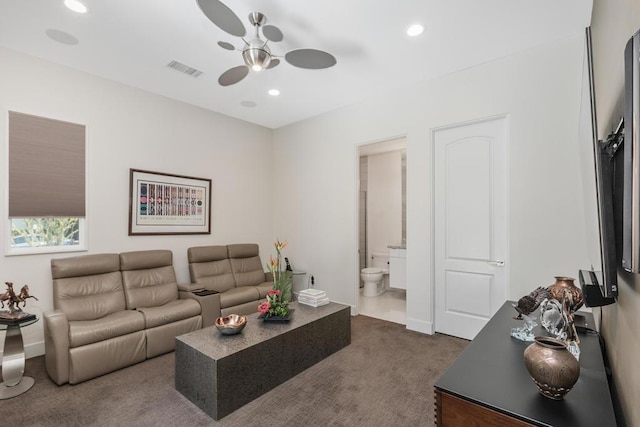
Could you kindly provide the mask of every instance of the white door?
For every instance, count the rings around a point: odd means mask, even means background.
[[[506,165],[507,121],[505,117],[442,129],[434,132],[434,204],[435,330],[439,332],[472,340],[508,297],[507,275],[505,266],[507,250],[506,197]]]

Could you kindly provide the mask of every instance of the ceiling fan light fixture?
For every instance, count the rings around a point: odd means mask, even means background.
[[[271,61],[271,55],[267,52],[261,50],[251,49],[243,52],[243,57],[246,65],[256,72],[260,72],[268,67]]]
[[[251,66],[251,69],[256,72],[259,72],[263,70],[263,68],[262,66],[258,64],[255,64]]]
[[[243,59],[248,67],[254,71],[259,72],[268,67],[272,57],[269,48],[264,41],[258,38],[256,38],[247,43],[242,53]]]
[[[255,31],[254,37],[249,41],[244,38],[245,32],[242,23],[235,13],[219,0],[197,0],[198,4],[207,18],[222,30],[230,34],[241,38],[244,43],[243,49],[236,49],[231,43],[219,41],[218,45],[227,50],[241,50],[244,64],[229,69],[220,75],[217,82],[222,86],[228,86],[238,83],[248,75],[250,71],[259,72],[265,69],[272,69],[279,65],[282,58],[292,66],[305,69],[325,69],[337,64],[336,58],[330,53],[315,49],[298,49],[290,51],[283,56],[272,55],[268,42],[280,42],[284,37],[280,29],[272,25],[266,25],[267,19],[264,14],[257,12],[249,13],[249,20]]]

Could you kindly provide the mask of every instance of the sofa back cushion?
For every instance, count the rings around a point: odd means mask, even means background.
[[[120,266],[127,307],[129,309],[141,307],[157,307],[178,299],[178,290],[175,273],[172,262],[172,252],[168,250],[150,250],[120,253]]]
[[[62,310],[70,321],[83,320],[94,320],[125,309],[125,298],[120,271],[120,263],[118,254],[96,254],[51,260],[51,269],[53,281],[53,300],[54,308]]]
[[[255,286],[265,282],[265,275],[259,255],[259,248],[257,244],[233,244],[227,246],[230,261],[233,274],[236,282],[236,286]]]
[[[187,253],[188,257],[191,282],[203,285],[207,289],[223,292],[235,287],[235,280],[231,269],[231,265],[228,258],[226,246],[203,246],[189,248]]]

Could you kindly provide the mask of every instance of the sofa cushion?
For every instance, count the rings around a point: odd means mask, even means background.
[[[249,258],[259,256],[259,245],[252,243],[245,243],[243,244],[233,244],[227,245],[228,253],[228,258]]]
[[[259,293],[257,287],[248,287],[244,287],[234,288],[220,294],[220,304],[221,308],[226,308],[257,300],[260,299]],[[257,303],[256,308],[257,310]]]
[[[77,320],[89,320],[98,319],[126,308],[121,276],[119,271],[120,265],[118,254],[98,254],[51,260],[51,269],[53,280],[53,302],[54,308],[62,310],[70,321]]]
[[[265,279],[265,274],[261,266],[259,257],[255,257],[251,258],[233,259],[230,260],[236,284],[237,287],[250,286],[256,286],[262,284]]]
[[[172,252],[169,250],[146,250],[142,251],[127,252],[119,254],[120,260],[120,270],[124,271],[150,269],[165,266],[172,266]]]
[[[138,331],[143,330],[145,326],[144,316],[140,312],[129,310],[122,310],[99,319],[89,320],[69,321],[69,343],[71,348],[73,348],[106,340]]]
[[[129,309],[147,307],[157,307],[178,299],[178,291],[174,269],[172,263],[172,253],[168,250],[149,250],[124,253],[120,253],[120,262],[127,307]]]
[[[260,297],[261,298],[265,298],[267,294],[268,291],[273,289],[273,283],[272,281],[270,282],[264,282],[256,287],[259,293]]]
[[[148,329],[178,321],[200,315],[201,310],[200,305],[196,300],[190,299],[179,299],[158,307],[149,307],[137,308],[144,315],[145,323],[145,327]]]
[[[196,263],[214,261],[228,259],[228,251],[227,246],[217,245],[219,246],[206,246],[194,247],[188,248],[187,254],[189,263]]]
[[[237,287],[246,286],[256,286],[262,284],[265,280],[265,275],[259,255],[259,249],[257,244],[233,244],[228,246],[228,250],[230,261],[236,284]]]
[[[125,299],[120,272],[115,272],[89,276],[54,279],[53,284],[54,308],[62,310],[70,321],[79,320],[89,320],[98,319],[125,309]]]
[[[150,358],[174,350],[176,343],[176,337],[202,328],[201,316],[195,316],[189,318],[159,326],[159,327],[145,329],[147,358]]]
[[[191,264],[189,268],[192,279],[195,283],[202,285],[205,289],[214,290],[220,292],[224,292],[236,286],[235,278],[231,270],[231,265],[229,260],[214,261],[204,263]]]
[[[143,330],[90,344],[69,349],[69,383],[74,384],[129,366],[145,360],[146,334]]]
[[[208,246],[206,247],[193,247],[188,249],[189,271],[192,282],[202,285],[206,289],[223,292],[236,286],[229,259],[227,257],[227,246]]]
[[[120,271],[120,262],[118,254],[96,254],[57,259],[51,259],[51,268],[52,278],[55,279],[96,275]]]

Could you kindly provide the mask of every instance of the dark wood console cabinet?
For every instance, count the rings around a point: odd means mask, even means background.
[[[580,377],[573,388],[561,402],[546,398],[540,394],[525,368],[523,360],[523,352],[530,343],[520,341],[510,336],[511,328],[520,326],[523,322],[512,318],[517,314],[510,303],[506,302],[435,384],[436,425],[445,427],[456,426],[527,426],[614,427],[616,423],[603,360],[597,335],[593,333],[580,334]],[[587,328],[595,329],[592,315],[587,313],[584,317]],[[548,335],[539,325],[536,329],[537,335]]]

